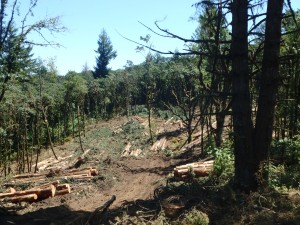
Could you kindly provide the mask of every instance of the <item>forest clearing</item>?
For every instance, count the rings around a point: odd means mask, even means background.
[[[185,31],[179,35],[186,27],[178,19],[184,10],[191,10],[180,1],[171,4],[166,1],[146,1],[142,4],[134,4],[130,1],[119,1],[118,6],[123,4],[124,9],[115,5],[116,1],[98,1],[94,4],[74,0],[71,6],[60,0],[40,1],[47,13],[43,16],[37,0],[0,0],[0,224],[41,225],[83,225],[105,224],[186,225],[261,224],[300,225],[300,9],[293,9],[300,1],[288,0],[207,0],[193,2],[191,19],[196,25],[191,32]],[[129,25],[134,16],[150,17],[159,12],[158,18],[165,13],[175,13],[176,21],[173,28],[164,27],[165,20],[155,20],[151,26],[138,20],[138,24],[149,33],[130,35],[137,31]],[[48,47],[62,47],[61,40],[71,46],[65,49],[69,54],[57,62],[56,57],[46,59],[47,49],[40,58],[35,55],[36,49]],[[48,7],[55,15],[61,8],[71,15],[78,35],[68,35],[61,16],[48,15]],[[78,73],[75,57],[90,58],[95,54],[92,70],[86,61]],[[95,23],[94,16],[104,16],[100,23],[107,23],[94,37]],[[127,58],[114,69],[109,66],[118,58],[118,54],[125,54]],[[170,49],[156,48],[158,39],[165,48],[171,40],[180,43]],[[107,31],[115,30],[121,40],[114,43]],[[72,39],[54,39],[57,34],[65,34]],[[127,31],[126,36],[117,31],[114,26],[119,26]],[[95,38],[96,50],[91,50],[91,38]],[[62,64],[67,73],[61,74],[57,66]],[[140,60],[137,64],[132,49],[139,54]],[[130,44],[134,44],[131,50],[127,48]],[[100,8],[98,13],[90,12]],[[125,46],[118,45],[125,40]],[[60,55],[57,49],[54,54]]]
[[[89,125],[82,145],[87,149],[83,162],[77,169],[73,168],[78,160],[78,156],[85,154],[80,151],[78,137],[62,145],[54,146],[59,160],[55,160],[50,149],[46,150],[41,156],[40,170],[36,175],[49,175],[40,180],[41,176],[32,177],[29,179],[24,176],[9,177],[1,182],[1,190],[5,191],[9,186],[17,190],[33,189],[44,184],[55,183],[58,179],[60,184],[67,183],[71,190],[62,195],[56,195],[33,202],[12,203],[3,201],[0,193],[0,200],[2,206],[0,224],[38,225],[43,224],[165,224],[183,224],[184,218],[190,216],[196,209],[204,215],[208,217],[211,224],[297,224],[300,220],[300,192],[295,190],[279,194],[273,191],[254,193],[249,196],[241,193],[234,193],[228,185],[222,186],[217,184],[213,175],[204,174],[199,179],[192,175],[182,181],[174,176],[174,169],[188,168],[189,163],[201,162],[201,147],[199,143],[191,150],[182,150],[177,148],[178,143],[184,143],[186,136],[185,132],[173,132],[181,129],[179,121],[155,118],[156,133],[160,139],[167,137],[164,145],[153,149],[157,144],[150,145],[146,116],[134,116],[129,118],[122,117]],[[97,173],[88,177],[72,177],[67,171],[83,171],[92,167],[97,169]],[[116,197],[104,211],[100,208],[114,196]],[[140,154],[131,156],[128,152],[135,153],[137,149],[141,149]],[[218,179],[227,175],[229,169],[225,169]],[[226,166],[232,167],[231,162],[226,162]],[[196,212],[194,220],[199,219]],[[131,143],[130,152],[127,143]],[[205,160],[209,164],[213,161]],[[201,224],[196,222],[187,224]],[[177,134],[173,137],[170,133]]]

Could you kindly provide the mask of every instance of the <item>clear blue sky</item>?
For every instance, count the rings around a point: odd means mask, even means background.
[[[65,47],[60,48],[46,47],[34,47],[34,55],[43,59],[52,58],[56,58],[56,64],[60,74],[64,75],[70,70],[81,71],[85,62],[92,70],[95,64],[95,61],[98,37],[102,29],[106,30],[118,55],[116,59],[112,61],[109,66],[113,69],[123,68],[127,60],[131,60],[135,64],[141,63],[144,59],[143,55],[134,51],[137,45],[126,40],[119,35],[118,32],[127,37],[134,40],[139,41],[140,36],[145,36],[151,32],[137,22],[139,21],[153,28],[155,20],[162,20],[161,27],[166,28],[175,33],[190,39],[198,24],[190,20],[190,17],[195,15],[195,8],[191,5],[198,1],[192,0],[89,0],[39,0],[38,6],[35,9],[34,14],[35,20],[42,19],[46,16],[50,17],[61,16],[63,25],[68,28],[68,31],[62,34],[56,34],[55,37],[49,37],[54,41],[58,42]],[[151,33],[153,46],[161,50],[169,50],[182,49],[183,43],[179,41],[155,37]],[[25,5],[21,5],[21,8],[25,7]]]
[[[191,37],[197,26],[196,22],[189,19],[195,15],[195,8],[191,6],[198,0],[92,0],[39,0],[38,4],[34,11],[34,20],[38,20],[47,17],[61,16],[63,25],[68,28],[67,32],[50,37],[51,40],[59,43],[64,46],[60,48],[46,47],[34,47],[33,51],[36,57],[40,57],[43,59],[55,58],[59,74],[64,75],[70,70],[81,71],[85,62],[92,70],[95,64],[95,61],[98,37],[102,29],[105,29],[109,36],[114,47],[118,54],[117,58],[111,62],[109,66],[113,69],[123,68],[127,60],[131,60],[135,64],[141,63],[144,59],[143,54],[135,52],[136,44],[130,42],[121,37],[118,32],[127,37],[133,40],[139,41],[139,37],[147,34],[151,34],[152,43],[155,48],[164,51],[179,49],[183,49],[183,43],[179,41],[157,37],[144,27],[137,22],[140,21],[150,27],[154,28],[154,22],[159,19],[161,28],[166,28],[172,32],[187,38]],[[293,7],[300,8],[300,0],[292,0]],[[21,1],[21,9],[26,8],[26,1]]]

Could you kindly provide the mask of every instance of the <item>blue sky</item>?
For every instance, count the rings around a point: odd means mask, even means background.
[[[88,65],[90,69],[94,69],[95,61],[98,37],[102,29],[106,30],[118,55],[116,59],[112,61],[109,66],[113,69],[123,68],[127,60],[131,60],[134,64],[138,64],[145,60],[143,54],[135,52],[136,44],[130,42],[121,37],[118,32],[127,37],[133,40],[139,41],[139,36],[144,36],[151,33],[137,21],[140,21],[150,27],[154,28],[154,22],[159,20],[161,28],[166,28],[172,32],[187,38],[191,37],[197,26],[196,22],[190,19],[195,13],[195,8],[191,6],[198,0],[92,0],[39,0],[38,4],[34,11],[34,20],[38,20],[47,17],[61,16],[62,23],[69,31],[48,38],[59,43],[64,47],[57,48],[51,47],[34,47],[33,51],[36,57],[40,57],[45,60],[54,58],[59,74],[64,75],[70,70],[81,71],[84,64]],[[158,49],[164,51],[179,49],[183,49],[183,44],[181,41],[157,37],[152,33],[151,38],[153,46]],[[300,0],[292,0],[292,3],[295,8],[300,8]],[[26,1],[22,1],[21,10],[26,8]],[[33,40],[36,37],[32,36]]]
[[[119,35],[118,32],[123,35],[133,40],[139,41],[140,36],[145,36],[151,32],[141,25],[138,21],[154,28],[154,22],[159,19],[161,27],[166,28],[175,33],[190,39],[198,24],[189,19],[195,14],[195,9],[192,5],[195,0],[116,0],[39,0],[38,6],[34,9],[34,20],[42,19],[46,16],[50,17],[61,16],[63,25],[68,28],[67,32],[50,37],[53,41],[58,42],[65,47],[60,48],[46,47],[34,47],[34,53],[36,57],[41,57],[42,59],[55,58],[57,68],[60,74],[64,75],[70,70],[81,71],[86,62],[91,70],[95,65],[95,61],[98,37],[102,29],[106,30],[118,55],[116,59],[112,61],[109,66],[113,69],[123,68],[127,60],[131,60],[134,64],[138,64],[144,61],[144,57],[141,53],[137,53],[135,49],[137,45],[126,40]],[[179,41],[155,37],[155,35],[151,35],[152,42],[153,46],[161,50],[169,50],[182,49],[183,43]]]

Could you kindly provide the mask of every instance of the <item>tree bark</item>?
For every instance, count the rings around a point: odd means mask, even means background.
[[[44,108],[42,108],[42,112],[43,114],[46,127],[47,133],[48,138],[52,152],[56,160],[57,159],[58,159],[57,155],[55,154],[54,147],[52,142],[50,130],[49,125],[47,118],[46,113]]]
[[[272,137],[276,100],[276,96],[278,87],[279,71],[279,56],[280,52],[281,30],[281,25],[283,5],[284,1],[282,0],[268,0],[267,10],[265,34],[264,50],[262,66],[262,72],[258,102],[258,109],[256,118],[255,135],[254,140],[257,163],[257,171],[259,168],[260,164],[268,161]]]
[[[82,144],[81,131],[80,116],[80,108],[78,104],[77,109],[77,117],[78,125],[77,123],[78,130],[78,134],[79,138],[80,146],[81,151],[84,153],[83,145]]]
[[[233,118],[234,140],[235,168],[235,184],[237,188],[244,190],[256,188],[255,165],[252,142],[253,125],[251,118],[251,106],[249,86],[248,52],[248,0],[234,0],[232,6],[232,41],[231,45],[232,63],[232,104]]]

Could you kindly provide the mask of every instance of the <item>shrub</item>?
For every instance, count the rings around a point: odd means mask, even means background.
[[[214,168],[211,174],[211,177],[216,178],[221,182],[225,182],[229,180],[233,175],[234,169],[234,158],[231,141],[228,141],[223,144],[223,146],[219,148],[215,147],[213,148],[209,148],[209,150],[208,154],[212,155],[215,159],[214,164]]]
[[[277,158],[279,157],[282,162],[284,161],[289,164],[299,164],[300,162],[300,135],[296,136],[291,139],[287,138],[281,139],[273,143],[271,152],[274,157]]]
[[[181,223],[181,224],[186,225],[208,225],[209,223],[209,217],[204,213],[195,209],[193,209],[187,213]]]

